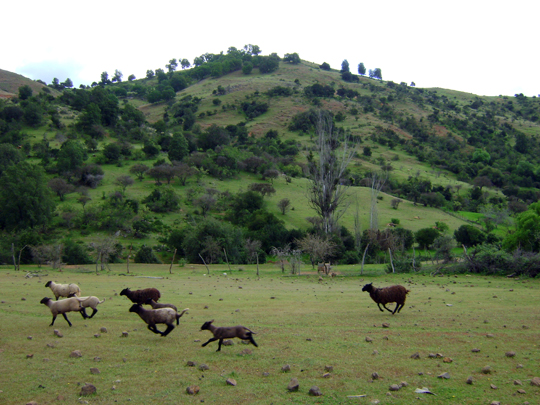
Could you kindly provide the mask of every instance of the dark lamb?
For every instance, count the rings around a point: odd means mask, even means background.
[[[146,303],[149,298],[157,302],[161,296],[160,292],[155,288],[148,288],[140,290],[131,291],[129,288],[126,288],[121,291],[120,295],[123,295],[127,297],[134,303],[142,305]]]
[[[365,285],[362,289],[362,291],[367,291],[370,295],[374,302],[376,302],[381,312],[384,312],[380,305],[382,305],[385,309],[393,314],[397,312],[399,313],[405,303],[407,294],[411,291],[400,285],[396,285],[388,287],[382,288],[376,288],[371,283]],[[396,308],[392,311],[386,307],[386,304],[396,302]]]
[[[224,339],[230,339],[236,337],[245,340],[249,340],[255,347],[259,347],[251,335],[256,333],[252,331],[245,327],[239,325],[231,327],[217,327],[212,324],[214,320],[206,322],[202,325],[201,330],[208,330],[213,333],[214,337],[210,339],[201,346],[204,347],[211,342],[219,340],[219,343],[217,351],[220,351]]]

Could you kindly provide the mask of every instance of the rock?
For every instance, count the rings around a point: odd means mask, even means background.
[[[372,355],[378,355],[379,354],[378,350],[373,350]]]
[[[407,382],[403,381],[401,381],[399,385],[402,387],[407,387],[409,384]]]
[[[200,387],[196,385],[192,386],[188,386],[186,390],[187,394],[191,395],[195,395],[196,394],[200,391]]]
[[[516,356],[516,352],[514,351],[509,351],[505,353],[505,356],[511,358]]]
[[[288,365],[283,366],[281,369],[282,372],[289,372],[291,369],[290,365],[286,364]]]
[[[205,364],[200,364],[198,368],[202,371],[209,370],[209,366]]]
[[[233,378],[229,378],[226,380],[226,384],[233,386],[236,386],[237,384],[236,380],[233,379]]]
[[[513,384],[515,385],[519,385],[520,386],[524,384],[519,380],[514,380]]]
[[[384,328],[389,328],[390,326],[390,324],[388,323],[383,323],[382,326]]]
[[[379,374],[377,372],[373,372],[372,375],[372,379],[374,380],[378,380],[379,378]]]
[[[492,405],[501,405],[500,401],[493,401],[489,404]]]
[[[234,345],[234,342],[232,340],[228,339],[229,340],[224,340],[222,343],[223,346],[230,346]]]
[[[535,386],[540,386],[540,377],[534,377],[533,379],[532,377],[532,381],[531,379],[530,385]]]
[[[96,393],[97,392],[97,388],[92,384],[87,383],[81,388],[80,395],[83,396],[88,396]]]
[[[397,384],[392,384],[391,386],[390,384],[389,390],[392,391],[397,391],[401,389],[401,386]]]
[[[474,381],[472,376],[469,376],[466,381],[467,384],[472,385]]]
[[[389,340],[388,336],[383,336],[383,340]]]
[[[128,337],[128,335],[129,335],[127,331],[123,331],[121,337]]]
[[[54,335],[61,338],[63,337],[63,335],[59,330],[55,329],[54,331]]]
[[[446,363],[451,363],[454,361],[450,358],[448,357],[444,357],[446,358],[443,358],[443,362]]]
[[[371,337],[367,337],[366,336],[365,341],[369,343],[373,342],[373,339]]]
[[[287,387],[288,391],[292,392],[294,391],[298,391],[299,387],[299,383],[297,378],[292,378]]]
[[[101,333],[108,333],[108,331],[106,327],[101,327],[100,330]]]
[[[443,379],[450,379],[450,374],[447,372],[444,373],[439,375],[436,377]]]
[[[100,374],[100,370],[97,368],[90,368],[90,372],[93,374]]]
[[[484,374],[491,374],[492,370],[490,366],[486,366],[482,368],[481,372]]]
[[[26,405],[37,405],[39,404],[35,401],[29,401],[31,402],[27,402]]]
[[[525,367],[521,364],[519,364],[515,367],[519,369]]]
[[[474,348],[471,350],[473,353],[477,353],[480,352],[480,349],[476,348]]]
[[[28,354],[27,353],[26,358],[29,359],[33,358],[34,355],[32,354]]]
[[[309,391],[309,395],[316,396],[321,396],[323,395],[321,391],[318,386],[312,386]]]
[[[420,354],[417,352],[413,354],[409,357],[411,358],[414,359],[420,359]]]
[[[331,376],[331,374],[329,373],[324,373],[322,377],[325,378],[330,378]]]
[[[325,371],[329,372],[333,372],[334,369],[333,366],[328,366],[328,365],[324,367]]]
[[[93,360],[96,362],[102,361],[101,360],[101,358],[96,356]]]
[[[499,388],[493,384],[490,384],[490,388],[495,390]]]
[[[98,334],[94,334],[95,339],[96,338],[98,338],[102,335]]]
[[[196,366],[196,362],[191,361],[187,361],[187,366],[192,367]]]
[[[262,375],[263,377],[267,377],[270,376],[270,373],[266,372],[263,372]]]
[[[429,353],[428,356],[430,358],[436,358],[437,356],[437,355],[433,353]]]
[[[518,388],[517,393],[522,394],[526,394],[526,391],[523,389],[519,389]]]
[[[56,346],[54,344],[50,343],[49,342],[46,346],[50,348],[54,348]]]
[[[71,352],[70,357],[75,358],[83,357],[82,356],[82,354],[80,350],[75,350]]]
[[[494,334],[487,334],[486,337],[489,338],[494,338],[495,337]]]
[[[251,355],[252,353],[253,352],[249,349],[246,349],[242,350],[240,354],[243,355]]]
[[[32,336],[28,336],[27,338],[28,340],[32,340],[34,338]]]

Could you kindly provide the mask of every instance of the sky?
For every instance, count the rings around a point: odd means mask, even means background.
[[[69,77],[76,86],[100,81],[101,73],[105,71],[112,77],[116,69],[122,72],[124,81],[131,74],[143,79],[148,69],[163,68],[172,58],[192,60],[205,53],[226,53],[229,47],[243,48],[246,44],[258,45],[264,56],[274,52],[282,57],[287,53],[297,52],[301,59],[319,64],[326,62],[333,68],[340,69],[343,60],[347,59],[352,73],[357,73],[357,65],[362,62],[367,69],[381,68],[383,80],[411,83],[423,88],[438,87],[489,96],[523,94],[530,97],[540,95],[540,63],[538,20],[540,5],[538,1],[433,0],[385,1],[343,0],[339,2],[321,1],[278,0],[261,2],[240,0],[218,1],[161,0],[153,2],[142,2],[119,0],[49,0],[18,0],[2,5],[4,39],[0,48],[0,68],[49,83],[56,77],[62,82]]]

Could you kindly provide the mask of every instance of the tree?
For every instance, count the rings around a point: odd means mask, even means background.
[[[242,67],[242,70],[243,74],[248,75],[252,72],[253,68],[253,64],[250,62],[245,62]]]
[[[282,214],[283,215],[287,214],[286,213],[290,208],[291,203],[289,199],[287,198],[282,198],[277,204],[278,208]]]
[[[64,201],[64,196],[74,191],[74,186],[66,182],[64,179],[60,178],[54,178],[54,179],[49,180],[48,185],[51,189],[59,197],[61,201]]]
[[[331,67],[330,66],[327,62],[323,62],[319,67],[321,70],[330,71]]]
[[[169,145],[169,150],[168,155],[170,162],[176,161],[180,161],[189,154],[189,147],[188,142],[182,133],[176,131],[173,135]]]
[[[137,163],[132,166],[129,170],[129,172],[135,175],[139,180],[143,180],[144,176],[145,173],[149,170],[149,166],[139,163]]]
[[[454,237],[457,242],[461,245],[465,245],[467,247],[475,246],[484,242],[486,238],[485,234],[479,229],[471,225],[466,224],[461,226],[456,230],[454,232]]]
[[[429,248],[440,235],[440,233],[437,229],[431,228],[425,228],[418,230],[415,234],[415,239],[418,244],[420,248],[425,248],[423,249]]]
[[[60,174],[67,173],[72,173],[78,168],[87,160],[88,156],[86,149],[78,140],[68,140],[62,144],[59,152],[58,152],[56,165],[57,169]]]
[[[155,74],[154,71],[149,69],[150,70],[147,70],[146,74],[146,78],[149,79],[153,78]]]
[[[121,156],[121,147],[116,143],[110,143],[105,146],[103,150],[103,155],[107,161],[108,162],[116,162],[120,160]]]
[[[308,191],[308,204],[314,209],[321,220],[322,231],[326,234],[332,233],[338,229],[338,220],[344,213],[345,209],[344,205],[348,186],[343,183],[342,179],[346,173],[348,164],[352,158],[354,151],[349,145],[348,139],[344,140],[338,156],[339,143],[337,133],[333,129],[332,116],[327,111],[319,111],[315,130],[317,135],[316,146],[318,154],[318,159],[310,155],[308,159],[308,176],[309,182]]]
[[[128,175],[120,175],[122,176],[118,176],[114,181],[114,184],[118,186],[122,189],[122,193],[125,193],[126,188],[134,184],[134,181],[132,177]]]
[[[55,209],[55,205],[53,194],[51,190],[47,185],[47,181],[45,173],[41,167],[25,162],[20,162],[19,164],[8,167],[0,177],[0,215],[0,228],[10,229],[19,229],[32,228],[40,226],[47,226],[53,217],[53,213]]]
[[[275,194],[276,190],[275,189],[271,184],[265,183],[252,183],[248,186],[248,190],[260,193],[264,198],[267,195]]]
[[[285,54],[284,58],[283,60],[290,63],[295,64],[297,64],[301,61],[299,56],[297,52],[290,54]]]
[[[185,59],[182,59],[180,63],[182,68],[182,69],[186,69],[190,67],[191,65],[189,61],[190,60],[183,58]]]
[[[105,71],[101,73],[101,78],[100,85],[106,85],[111,83],[111,82],[108,77],[108,73]]]
[[[135,80],[136,78],[137,77],[133,74],[130,74],[128,77],[128,81],[130,81],[130,82]]]
[[[9,167],[17,164],[23,160],[23,157],[20,151],[14,146],[10,144],[6,143],[0,143],[0,177],[4,171]]]
[[[382,72],[380,68],[375,68],[372,72],[370,69],[370,77],[377,79],[382,80]]]
[[[341,67],[341,73],[348,72],[350,72],[349,63],[346,59],[344,60],[343,61]]]
[[[358,68],[358,73],[363,76],[366,74],[366,69],[363,63],[359,63]]]
[[[178,63],[176,59],[177,58],[174,58],[170,60],[168,64],[164,65],[167,69],[169,74],[172,75],[173,72],[176,71],[177,67],[178,67]]]
[[[328,257],[333,255],[337,247],[335,243],[329,239],[315,234],[309,234],[300,240],[296,240],[296,243],[304,253],[308,254],[313,268],[317,262],[324,262]]]
[[[66,88],[71,88],[73,87],[73,83],[71,79],[70,78],[66,78],[66,79],[61,85]]]
[[[20,100],[26,100],[32,96],[33,92],[33,90],[28,85],[24,85],[24,86],[19,87],[18,91]]]
[[[207,193],[193,201],[193,204],[201,209],[201,214],[204,216],[215,206],[217,202],[216,198],[212,195],[208,193]]]
[[[117,69],[116,68],[115,73],[112,78],[112,82],[118,82],[118,83],[122,82],[122,78],[123,76],[122,72]]]

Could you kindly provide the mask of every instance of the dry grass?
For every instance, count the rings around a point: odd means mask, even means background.
[[[256,276],[254,266],[233,267],[232,273],[225,265],[212,267],[210,277],[203,266],[175,267],[170,275],[166,265],[130,265],[131,275],[125,275],[125,264],[114,266],[112,273],[96,275],[77,267],[31,279],[24,278],[26,271],[0,270],[2,332],[0,354],[4,372],[0,374],[0,402],[7,404],[25,403],[31,400],[52,404],[60,396],[68,403],[78,403],[80,384],[91,383],[97,387],[97,394],[87,399],[90,403],[200,403],[239,404],[300,403],[345,404],[370,403],[405,404],[420,401],[432,404],[482,404],[497,400],[504,404],[536,403],[540,402],[540,388],[529,386],[529,380],[538,374],[538,307],[540,303],[537,280],[513,280],[475,276],[433,277],[426,275],[384,275],[370,267],[362,277],[354,267],[338,268],[339,277],[319,282],[316,274],[291,277],[268,265],[262,267],[260,280]],[[151,333],[137,315],[128,312],[130,301],[115,294],[125,287],[136,288],[157,287],[162,293],[162,300],[190,310],[180,321],[180,325],[166,339]],[[85,295],[95,295],[105,300],[94,319],[84,320],[77,314],[68,315],[73,324],[71,329],[60,316],[50,328],[51,312],[38,301],[51,293],[43,284],[50,279],[59,282],[77,282]],[[217,342],[202,348],[201,344],[211,337],[208,331],[199,332],[201,324],[211,318],[217,326],[243,325],[255,331],[259,348],[236,343],[217,352]],[[380,287],[400,282],[411,290],[406,305],[398,316],[380,312],[367,294],[359,292],[366,281]],[[286,388],[292,376],[300,380],[300,392],[289,393]],[[410,385],[388,396],[389,386],[403,381]],[[414,394],[414,388],[429,387],[437,396]],[[316,398],[307,395],[312,385],[319,386],[324,395]],[[195,397],[184,392],[189,385],[198,385],[201,390]],[[209,365],[207,372],[188,366],[188,361]],[[453,363],[444,363],[442,358],[428,358],[430,352],[451,358]],[[82,350],[82,358],[69,358],[72,350]],[[492,367],[492,375],[481,374],[481,368],[487,365]],[[325,366],[334,366],[329,378],[324,378]],[[235,378],[237,387],[225,385],[226,378]],[[55,328],[65,334],[62,339],[52,335]],[[452,377],[448,380],[436,378],[445,371]],[[474,385],[464,383],[468,376],[474,376]],[[381,377],[371,383],[372,372],[377,372]],[[288,363],[292,371],[285,373],[280,369]],[[349,399],[349,395],[367,395],[362,399]],[[505,357],[507,351],[516,351],[516,357]],[[91,374],[90,367],[97,367],[101,374]],[[101,327],[109,330],[96,339]],[[514,386],[514,380],[522,380],[523,386]],[[525,389],[526,394],[516,394],[519,388]],[[123,331],[130,333],[127,338],[120,337]],[[419,352],[419,360],[409,357]]]

